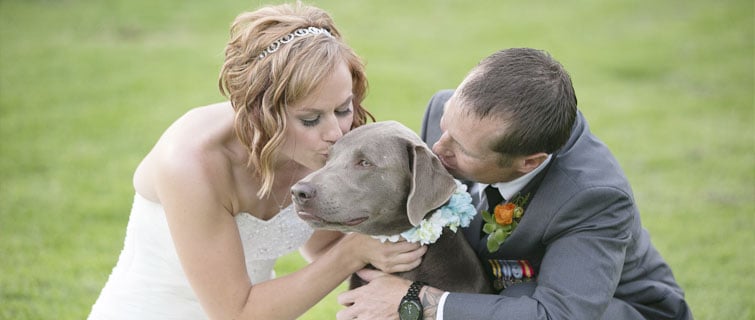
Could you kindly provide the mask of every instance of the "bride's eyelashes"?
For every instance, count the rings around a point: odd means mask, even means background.
[[[308,117],[300,118],[301,123],[305,126],[307,127],[311,127],[315,126],[320,123],[321,116],[322,115],[318,114],[313,117]],[[353,112],[351,106],[349,106],[345,108],[340,110],[335,110],[334,112],[336,116],[340,118],[348,116]]]

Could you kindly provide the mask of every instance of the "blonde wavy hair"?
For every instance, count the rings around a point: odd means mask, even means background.
[[[236,134],[249,153],[248,166],[254,168],[263,182],[257,196],[262,197],[267,196],[272,188],[275,177],[273,162],[285,139],[287,107],[300,101],[310,95],[325,78],[329,76],[339,63],[346,63],[352,75],[354,116],[352,128],[365,124],[369,118],[374,122],[374,118],[362,105],[368,86],[363,63],[353,50],[344,43],[341,35],[328,13],[318,8],[301,4],[297,3],[263,7],[255,11],[242,13],[234,21],[230,29],[230,39],[225,49],[225,60],[220,72],[219,87],[222,94],[229,99],[235,111],[235,126]],[[323,34],[300,37],[282,45],[273,53],[260,58],[260,53],[274,42],[299,29],[310,27],[326,29],[332,36]]]

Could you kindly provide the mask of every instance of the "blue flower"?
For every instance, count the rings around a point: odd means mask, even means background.
[[[472,200],[471,196],[466,192],[466,186],[455,179],[457,190],[453,193],[447,204],[437,210],[428,218],[421,221],[419,225],[401,233],[401,237],[412,243],[419,242],[423,245],[433,243],[441,236],[444,227],[449,227],[453,232],[457,231],[459,227],[468,227],[477,212],[475,207],[471,204]],[[379,239],[383,242],[387,240],[393,242],[398,242],[398,237],[394,235],[392,236],[374,236],[374,238]]]

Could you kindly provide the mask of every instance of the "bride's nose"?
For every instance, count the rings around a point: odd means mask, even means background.
[[[332,120],[331,118],[325,125],[323,136],[324,140],[332,144],[342,137],[344,133],[341,129],[337,120],[334,116]]]

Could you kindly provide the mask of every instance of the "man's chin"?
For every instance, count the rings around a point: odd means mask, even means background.
[[[449,172],[454,178],[458,179],[469,180],[465,175],[460,172],[459,171],[455,166],[451,166],[443,157],[438,157],[441,162],[441,163],[448,173]]]
[[[446,167],[446,169],[455,179],[464,180],[472,180],[462,173],[458,171],[453,168],[450,168]]]

